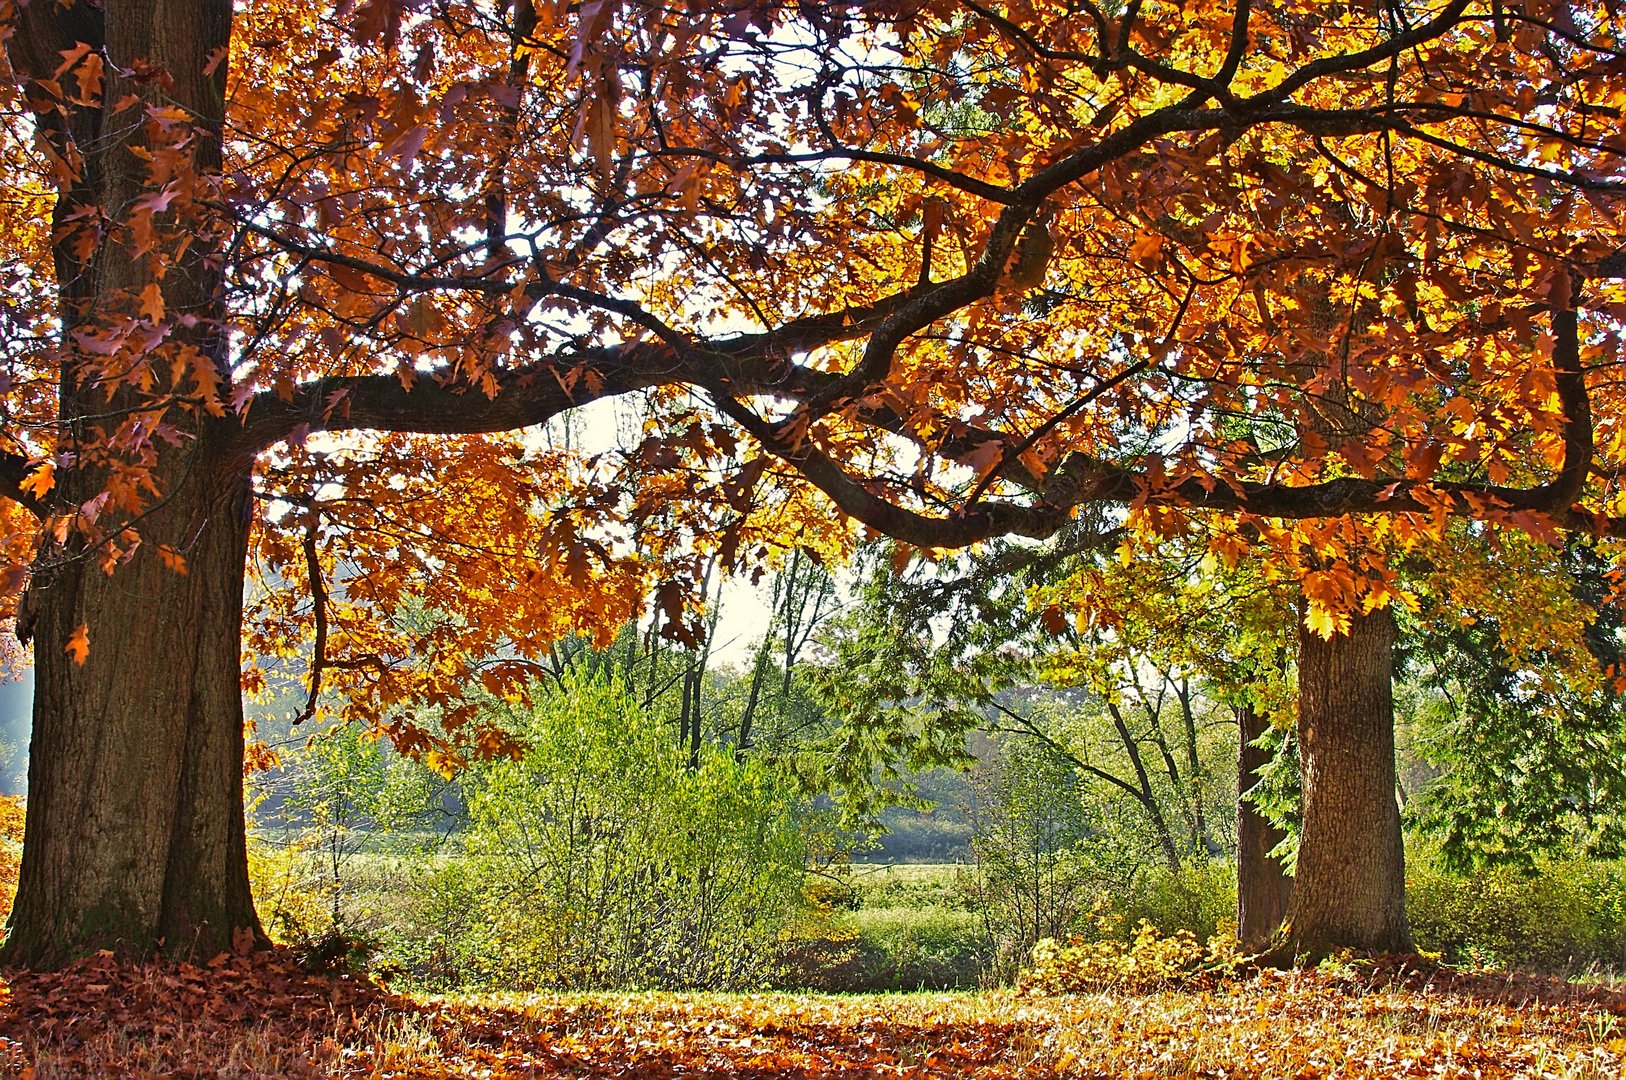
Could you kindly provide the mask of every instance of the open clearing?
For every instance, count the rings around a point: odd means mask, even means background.
[[[742,1076],[827,1077],[1362,1077],[1397,1076],[1617,1080],[1626,1065],[1626,994],[1546,980],[1459,975],[1350,964],[1331,972],[1259,973],[1202,987],[1150,993],[1032,997],[1010,992],[865,996],[671,994],[498,996],[435,998],[394,995],[362,980],[308,977],[279,955],[219,959],[210,966],[128,967],[97,958],[59,975],[12,974],[0,1007],[0,1073],[20,1077],[303,1077],[482,1078]]]

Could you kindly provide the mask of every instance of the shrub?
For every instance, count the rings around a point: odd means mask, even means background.
[[[693,763],[663,723],[608,686],[578,681],[534,715],[508,718],[530,743],[526,758],[473,769],[462,782],[470,817],[462,848],[420,877],[394,952],[410,975],[431,984],[588,989],[658,987],[749,987],[766,981],[780,933],[801,902],[803,844],[799,828],[800,801],[787,777],[768,763],[717,747],[704,748]]]
[[[771,985],[778,989],[829,992],[846,992],[861,988],[868,979],[864,953],[860,945],[858,931],[847,922],[821,917],[787,926],[774,950]]]
[[[1110,862],[1115,845],[1096,829],[1092,814],[1081,799],[1079,778],[1072,765],[1048,746],[1017,742],[1004,746],[999,756],[987,764],[972,782],[977,797],[972,811],[977,833],[972,845],[976,865],[961,881],[966,904],[979,915],[998,946],[995,956],[995,976],[1002,980],[1015,976],[1019,962],[1041,938],[1065,936],[1077,926],[1105,881],[1111,880]]]
[[[1109,990],[1140,992],[1173,985],[1212,965],[1226,963],[1235,956],[1234,939],[1215,939],[1205,948],[1188,929],[1165,936],[1149,923],[1142,921],[1127,941],[1116,940],[1111,917],[1107,916],[1099,940],[1089,941],[1076,937],[1064,944],[1049,937],[1034,945],[1032,969],[1022,979],[1022,989],[1044,993],[1060,993]]]
[[[1577,857],[1537,859],[1533,874],[1508,865],[1466,874],[1448,871],[1434,848],[1416,843],[1408,854],[1407,908],[1418,948],[1438,953],[1450,962],[1563,970],[1595,964],[1626,967],[1626,865]]]
[[[264,927],[273,940],[283,944],[294,944],[320,936],[332,928],[330,894],[326,883],[318,878],[311,855],[312,840],[307,837],[284,842],[269,839],[251,832],[248,839],[248,867],[251,890]]]
[[[1234,862],[1216,860],[1189,864],[1176,871],[1158,868],[1141,875],[1126,894],[1113,900],[1112,909],[1125,926],[1137,926],[1145,922],[1166,936],[1186,930],[1201,942],[1222,934],[1228,926],[1234,933],[1237,882]]]

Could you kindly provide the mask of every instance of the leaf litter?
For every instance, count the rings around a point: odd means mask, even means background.
[[[26,1080],[66,1077],[329,1078],[532,1080],[555,1077],[938,1077],[1223,1078],[1420,1077],[1483,1080],[1616,1080],[1626,1073],[1626,991],[1529,976],[1463,974],[1397,960],[1300,972],[1265,971],[1152,993],[1110,992],[1049,996],[1008,992],[866,996],[677,993],[424,996],[396,993],[367,977],[308,973],[289,951],[224,954],[205,965],[123,963],[104,953],[55,973],[9,972],[0,995],[0,1075]]]

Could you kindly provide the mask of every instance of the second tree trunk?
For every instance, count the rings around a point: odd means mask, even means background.
[[[1279,860],[1268,854],[1287,837],[1244,796],[1261,781],[1261,771],[1271,760],[1271,753],[1252,744],[1266,732],[1269,723],[1251,704],[1236,709],[1239,733],[1237,828],[1238,938],[1245,947],[1255,950],[1264,948],[1276,933],[1286,914],[1293,884]]]

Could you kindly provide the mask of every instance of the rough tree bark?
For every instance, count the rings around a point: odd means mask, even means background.
[[[183,434],[178,448],[154,439],[151,475],[162,493],[139,520],[141,547],[110,576],[97,564],[102,551],[77,534],[41,553],[27,603],[37,676],[29,773],[30,798],[18,894],[3,958],[6,963],[48,967],[101,947],[125,954],[203,955],[262,938],[248,886],[242,794],[243,719],[239,684],[242,586],[251,508],[250,456],[234,448],[236,421],[174,407],[163,417]],[[67,5],[35,3],[23,9],[7,52],[37,110],[42,86],[77,43],[106,47],[108,86],[99,103],[41,112],[41,127],[63,158],[84,163],[60,183],[56,221],[89,210],[116,222],[146,188],[138,145],[147,138],[140,108],[113,110],[127,92],[188,111],[196,126],[190,162],[203,177],[220,167],[225,63],[206,69],[228,46],[232,12],[230,0],[82,1]],[[108,486],[95,446],[121,413],[152,401],[83,383],[74,329],[115,326],[144,286],[157,280],[174,327],[167,347],[195,350],[226,377],[225,307],[217,254],[201,236],[192,236],[165,273],[113,233],[84,259],[71,248],[72,230],[60,230],[56,257],[64,334],[57,478],[46,509],[70,513]],[[64,647],[82,626],[88,634],[88,655],[72,656]],[[150,64],[167,71],[167,80],[125,76]],[[159,217],[156,228],[193,232],[186,222]],[[185,559],[184,575],[167,564]]]
[[[1294,880],[1286,874],[1280,862],[1269,854],[1287,835],[1277,828],[1244,797],[1261,779],[1260,770],[1270,762],[1270,753],[1251,744],[1265,733],[1268,723],[1251,704],[1236,708],[1240,742],[1237,776],[1238,844],[1237,866],[1238,886],[1238,937],[1244,947],[1253,950],[1262,949],[1270,943],[1285,918]]]
[[[1299,731],[1303,800],[1303,829],[1295,879],[1281,938],[1274,952],[1279,960],[1316,960],[1344,947],[1369,952],[1405,952],[1413,948],[1404,909],[1404,856],[1396,788],[1392,687],[1395,620],[1390,609],[1354,616],[1349,632],[1326,641],[1299,623]]]
[[[81,560],[60,568],[37,587],[36,685],[24,854],[5,963],[50,967],[99,947],[122,953],[206,956],[260,936],[248,884],[242,794],[243,720],[239,685],[242,578],[247,536],[247,471],[204,460],[144,527],[144,547],[114,577]],[[179,582],[154,551],[163,542],[185,552],[189,572]],[[88,628],[89,652],[81,666],[61,648],[80,624]]]

